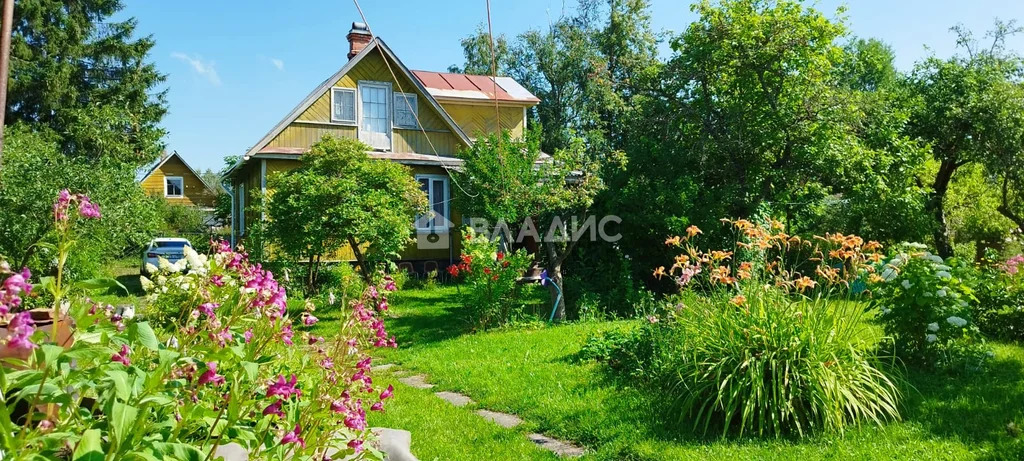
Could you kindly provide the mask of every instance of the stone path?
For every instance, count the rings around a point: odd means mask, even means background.
[[[571,458],[580,457],[585,453],[586,449],[566,441],[555,439],[539,433],[530,433],[526,437],[538,446],[554,453],[560,457]],[[484,409],[477,409],[476,414],[505,428],[513,428],[523,423],[522,419],[515,415]],[[457,407],[463,407],[477,403],[469,397],[459,393],[447,391],[438,391],[435,395]],[[418,389],[431,389],[435,386],[427,382],[427,376],[422,374],[416,374],[408,376],[400,377],[399,382]],[[385,371],[389,370],[394,374],[404,375],[406,370],[396,369],[395,364],[383,364],[373,367],[373,371]]]

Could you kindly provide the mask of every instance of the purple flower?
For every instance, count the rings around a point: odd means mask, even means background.
[[[224,376],[217,374],[217,362],[207,362],[207,371],[202,374],[197,382],[201,385],[206,384],[212,384],[216,386],[223,385],[226,381]]]
[[[281,331],[281,339],[284,344],[291,346],[294,344],[292,339],[293,337],[293,333],[292,328],[290,323],[285,323]]]
[[[383,401],[394,396],[393,395],[394,390],[393,385],[389,385],[387,389],[382,392],[379,397],[379,400]]]
[[[16,350],[22,349],[29,350],[35,349],[37,345],[31,342],[30,338],[35,330],[34,323],[29,312],[20,312],[13,317],[9,323],[8,328],[12,333],[7,342],[7,347]]]
[[[292,431],[285,433],[281,440],[282,445],[286,444],[290,444],[297,443],[304,449],[305,447],[305,443],[304,439],[300,437],[301,429],[300,425],[296,424],[294,429]]]
[[[293,394],[301,398],[301,390],[297,389],[297,378],[295,374],[292,374],[290,380],[286,381],[283,375],[279,375],[277,381],[271,383],[268,387],[266,396],[269,398],[274,396],[278,396],[284,399],[290,398]]]
[[[373,411],[384,412],[383,405],[383,401],[378,401],[371,406],[371,411]]]
[[[269,405],[263,410],[262,415],[268,415],[272,414],[281,417],[285,417],[285,413],[281,409],[283,401],[282,400],[278,400]]]
[[[243,335],[245,343],[250,343],[253,337],[253,333],[252,328],[250,328],[245,331]]]
[[[317,323],[318,322],[318,318],[309,313],[305,313],[303,317],[303,324],[306,326],[311,326]]]
[[[126,345],[121,345],[120,351],[112,355],[111,361],[118,362],[122,364],[126,367],[130,367],[130,361],[129,357],[130,351],[129,347]]]
[[[208,302],[208,303],[201,304],[198,308],[198,312],[204,314],[208,317],[211,318],[215,317],[214,310],[221,305],[217,303]]]
[[[371,367],[372,359],[370,356],[368,356],[361,360],[357,363],[356,368],[363,371],[369,371]]]
[[[99,219],[101,216],[100,210],[98,205],[90,201],[89,197],[84,195],[79,195],[79,213],[81,217],[88,219]]]
[[[30,294],[32,287],[28,282],[31,274],[26,266],[21,273],[14,273],[4,280],[0,294],[0,315],[5,315],[9,313],[11,309],[16,308],[21,305],[22,301],[21,296]],[[9,270],[9,266],[5,264],[5,269]]]
[[[370,286],[368,289],[368,295],[372,298],[377,298],[379,294],[375,286]]]
[[[338,400],[333,400],[330,407],[332,412],[339,413],[344,413],[348,411],[348,409],[342,401]]]
[[[214,275],[210,277],[210,283],[211,283],[216,286],[221,287],[223,286],[225,282],[224,283],[223,276],[221,275]]]
[[[323,359],[320,363],[321,367],[325,369],[331,369],[334,367],[334,363],[332,359],[328,357],[328,358]]]
[[[344,421],[344,425],[349,428],[358,431],[364,430],[366,426],[365,412],[362,408],[362,400],[358,401],[354,410],[348,412]]]
[[[547,284],[549,279],[547,270],[546,269],[541,272],[540,277],[541,281],[540,282],[542,286],[546,286]]]

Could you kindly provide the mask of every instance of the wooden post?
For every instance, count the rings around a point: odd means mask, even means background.
[[[2,167],[2,158],[4,139],[4,128],[7,103],[7,94],[10,63],[10,56],[14,0],[3,0],[2,24],[0,24],[0,167]]]

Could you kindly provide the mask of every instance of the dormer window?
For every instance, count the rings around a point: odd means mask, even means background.
[[[340,123],[351,124],[356,124],[356,93],[354,89],[342,88],[333,88],[331,95],[331,104],[332,108],[331,117],[331,121]]]
[[[184,182],[183,177],[179,176],[165,176],[165,198],[183,198]]]

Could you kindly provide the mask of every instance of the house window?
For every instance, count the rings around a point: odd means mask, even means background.
[[[331,118],[333,122],[356,124],[356,95],[355,90],[342,88],[333,88],[331,99],[332,113]]]
[[[416,179],[419,183],[421,189],[427,197],[430,210],[427,214],[417,217],[416,224],[417,230],[423,232],[448,232],[450,217],[449,201],[450,195],[447,177],[440,175],[417,175]]]
[[[409,93],[394,93],[394,123],[395,127],[404,128],[418,128],[417,119],[417,95]]]
[[[170,198],[179,198],[183,197],[184,184],[183,177],[179,176],[165,176],[165,197]]]
[[[387,150],[391,149],[391,89],[389,83],[377,82],[359,82],[359,116],[360,120],[358,131],[359,140],[376,149]]]

